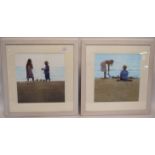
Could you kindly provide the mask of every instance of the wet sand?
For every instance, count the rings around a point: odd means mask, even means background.
[[[108,102],[131,101],[138,101],[139,95],[139,79],[134,79],[131,81],[118,81],[115,79],[104,79],[100,78],[102,79],[95,79],[95,102]]]
[[[64,81],[53,81],[49,82],[41,81],[36,81],[34,82],[17,82],[18,100],[19,103],[31,103],[50,102],[64,102],[65,100],[65,85]]]

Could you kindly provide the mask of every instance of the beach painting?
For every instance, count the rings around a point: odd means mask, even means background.
[[[95,72],[94,85],[95,83],[94,94],[94,98],[95,102],[127,102],[138,101],[139,99],[139,90],[141,71],[141,59],[142,59],[140,54],[130,54],[126,53],[110,54],[102,53],[104,54],[96,54],[95,57],[94,74]]]
[[[35,54],[31,53],[33,54],[17,54],[16,57],[16,73],[17,89],[18,103],[46,103],[65,102],[65,75],[64,66],[65,68],[64,59],[64,54],[54,54],[56,53],[51,54],[47,53],[43,54],[37,53],[39,54]]]

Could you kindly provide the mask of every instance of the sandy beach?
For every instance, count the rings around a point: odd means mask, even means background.
[[[131,101],[137,101],[139,97],[139,79],[134,79],[131,81],[126,81],[128,82],[122,81],[118,81],[115,79],[108,79],[98,78],[100,79],[95,79],[95,102],[108,102]]]
[[[17,82],[18,100],[19,103],[29,103],[50,102],[64,102],[65,100],[65,85],[64,81],[53,81],[49,82],[41,81],[36,81],[34,82]]]

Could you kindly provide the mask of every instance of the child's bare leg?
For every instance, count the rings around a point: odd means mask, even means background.
[[[106,78],[106,71],[104,71],[104,78]]]

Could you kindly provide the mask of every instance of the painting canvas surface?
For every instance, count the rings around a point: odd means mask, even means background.
[[[94,71],[95,75],[94,79],[95,83],[94,94],[94,98],[95,102],[113,102],[138,101],[139,99],[139,89],[141,73],[141,55],[139,54],[127,54],[129,53],[121,54],[108,54],[104,53],[106,54],[96,54],[95,57]]]
[[[31,53],[33,54],[17,54],[16,57],[16,77],[17,85],[18,103],[39,103],[44,102],[42,103],[51,102],[64,102],[65,100],[65,69],[64,58],[64,54],[51,54],[47,53],[43,54],[36,54]]]

